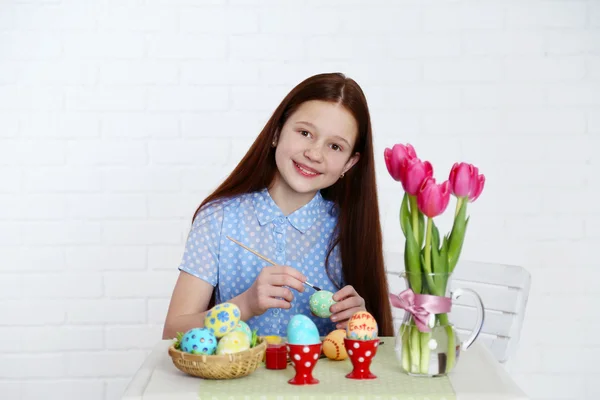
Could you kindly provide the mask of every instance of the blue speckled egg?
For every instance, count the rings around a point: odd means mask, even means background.
[[[301,314],[297,314],[292,317],[287,327],[287,341],[291,344],[317,344],[321,342],[318,329],[313,321],[308,317]]]
[[[217,339],[213,333],[209,329],[203,328],[193,328],[186,332],[182,337],[180,345],[182,351],[194,354],[203,354],[210,355],[214,354],[217,346]]]
[[[238,307],[232,303],[222,303],[212,308],[206,315],[204,323],[205,328],[209,329],[217,338],[220,338],[233,330],[240,320],[241,313]]]
[[[250,328],[247,323],[241,320],[240,320],[236,326],[232,331],[233,332],[239,331],[244,333],[248,338],[249,343],[251,343],[252,339],[252,332]]]

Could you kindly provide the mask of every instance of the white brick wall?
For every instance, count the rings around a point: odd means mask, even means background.
[[[600,324],[593,319],[600,305],[597,243],[600,236],[600,209],[597,204],[600,138],[600,2],[593,0],[460,1],[272,0],[6,0],[0,4],[0,398],[9,400],[50,398],[116,400],[154,343],[158,340],[191,217],[198,204],[236,164],[280,100],[294,84],[313,73],[336,70],[345,72],[362,84],[372,108],[386,249],[402,249],[402,236],[396,219],[401,187],[387,176],[382,149],[400,141],[414,143],[420,155],[433,162],[438,179],[444,179],[455,160],[475,162],[489,179],[483,197],[471,207],[472,219],[463,258],[525,265],[534,277],[520,349],[511,366],[511,373],[532,399],[578,399],[599,397]],[[449,218],[441,218],[442,231],[448,230]]]

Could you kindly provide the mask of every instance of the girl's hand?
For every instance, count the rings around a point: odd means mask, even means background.
[[[339,329],[345,329],[349,319],[355,312],[362,311],[366,311],[364,299],[360,296],[352,286],[347,285],[333,295],[333,300],[337,302],[337,303],[331,306],[329,310],[333,313],[330,320],[337,323],[336,328]]]
[[[291,302],[294,297],[290,287],[302,293],[304,289],[303,283],[307,278],[297,270],[288,266],[268,266],[263,268],[253,284],[244,294],[244,300],[247,304],[250,311],[253,316],[261,315],[269,309],[274,308],[280,308],[287,309],[291,308]]]

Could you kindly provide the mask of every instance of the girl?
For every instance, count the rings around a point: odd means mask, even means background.
[[[194,327],[201,327],[207,312],[215,303],[232,302],[240,308],[241,318],[261,335],[286,336],[287,324],[292,316],[300,313],[311,317],[323,336],[337,328],[343,328],[354,312],[367,309],[378,322],[380,336],[393,336],[392,321],[383,261],[382,242],[376,187],[370,115],[364,94],[356,82],[338,73],[315,75],[300,83],[284,98],[244,157],[227,179],[202,202],[194,216],[165,323],[163,338],[171,338]],[[334,293],[331,318],[317,318],[310,313],[308,299],[315,290],[303,284],[307,282]],[[228,235],[279,264],[273,266],[229,240]]]

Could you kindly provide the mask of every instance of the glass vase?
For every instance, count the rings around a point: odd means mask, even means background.
[[[465,294],[469,294],[476,300],[477,318],[476,324],[466,340],[461,342],[453,325],[449,320],[449,314],[430,314],[427,323],[430,331],[420,331],[411,312],[406,312],[395,339],[395,351],[402,371],[412,376],[427,377],[445,376],[456,367],[461,351],[468,349],[480,334],[483,325],[485,313],[482,300],[476,292],[470,289],[460,289],[450,290],[451,276],[447,274],[414,274],[402,272],[401,276],[406,280],[407,286],[416,294],[422,294],[447,297],[453,301]]]

